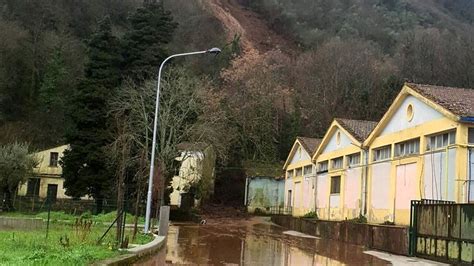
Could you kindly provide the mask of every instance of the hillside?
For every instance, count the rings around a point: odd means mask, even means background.
[[[273,29],[283,34],[292,36],[302,44],[309,48],[320,43],[326,39],[335,36],[344,38],[351,37],[363,38],[375,42],[387,51],[392,51],[403,34],[418,27],[423,28],[433,28],[450,31],[459,35],[471,35],[473,28],[474,3],[469,0],[448,1],[443,0],[326,0],[304,1],[292,0],[288,1],[266,0],[257,0],[255,1],[243,1],[249,7],[263,15]]]

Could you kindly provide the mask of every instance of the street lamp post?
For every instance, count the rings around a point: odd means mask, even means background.
[[[191,55],[204,54],[213,54],[217,55],[222,51],[218,48],[210,48],[212,49],[201,51],[193,52],[177,54],[172,55],[168,57],[164,60],[160,66],[158,74],[157,87],[157,92],[155,106],[154,126],[153,131],[152,150],[150,168],[148,187],[147,198],[145,225],[144,232],[148,234],[149,230],[151,212],[152,192],[153,184],[154,166],[155,160],[156,140],[158,124],[159,103],[160,91],[160,86],[161,76],[162,70],[166,62],[173,58]]]

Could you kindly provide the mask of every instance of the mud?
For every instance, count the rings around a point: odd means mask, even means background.
[[[184,264],[215,265],[341,265],[345,264],[358,265],[388,265],[386,261],[364,253],[364,247],[329,240],[308,238],[285,234],[286,229],[272,224],[268,219],[254,218],[249,219],[213,221],[209,224],[203,225],[186,224],[172,225],[169,232],[167,246],[154,256],[138,263],[135,265],[180,265]]]

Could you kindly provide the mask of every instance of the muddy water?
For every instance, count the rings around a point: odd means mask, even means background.
[[[262,219],[245,220],[235,221],[229,220],[201,226],[192,224],[171,225],[166,246],[157,254],[135,265],[158,265],[189,264],[212,265],[341,265],[349,264],[354,265],[387,265],[388,262],[363,253],[363,247],[323,239],[311,238],[290,234],[282,228]]]

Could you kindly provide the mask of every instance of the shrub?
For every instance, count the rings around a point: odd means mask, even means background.
[[[368,223],[367,222],[367,218],[361,214],[357,217],[352,219],[347,220],[350,222],[364,224]]]
[[[309,218],[318,219],[317,213],[314,211],[310,211],[312,212],[309,212],[302,216],[304,218]]]

